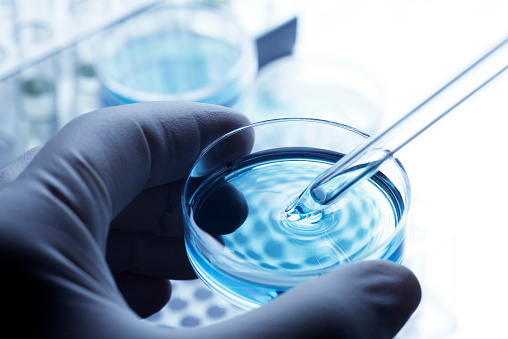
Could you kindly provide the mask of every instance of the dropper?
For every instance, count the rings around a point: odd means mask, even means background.
[[[507,37],[415,108],[387,128],[368,139],[338,161],[328,169],[316,177],[299,196],[286,209],[285,214],[288,220],[295,221],[306,220],[310,222],[316,222],[320,220],[324,212],[338,202],[349,191],[376,173],[385,161],[390,158],[399,150],[498,76],[508,68],[508,37]]]

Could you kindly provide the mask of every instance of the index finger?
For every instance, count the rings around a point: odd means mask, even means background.
[[[200,151],[213,140],[225,133],[248,123],[247,118],[235,111],[224,107],[205,104],[178,102],[151,102],[109,108],[86,114],[72,121],[44,146],[22,175],[18,179],[18,183],[28,190],[32,187],[41,187],[37,184],[42,177],[46,183],[59,182],[58,196],[54,194],[51,187],[46,187],[52,198],[60,200],[84,222],[101,246],[104,247],[108,230],[106,226],[139,192],[146,188],[153,187],[184,178]]]

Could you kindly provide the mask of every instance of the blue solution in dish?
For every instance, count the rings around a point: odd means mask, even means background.
[[[312,224],[287,221],[284,212],[287,206],[303,191],[310,181],[337,161],[343,155],[315,149],[281,149],[276,151],[257,153],[235,161],[202,183],[194,194],[189,206],[187,223],[207,219],[205,206],[212,195],[222,185],[231,185],[245,198],[249,211],[244,222],[228,234],[213,234],[220,244],[217,256],[194,240],[187,225],[186,244],[189,258],[197,273],[204,282],[235,305],[250,310],[264,304],[297,284],[321,275],[336,267],[357,259],[386,259],[401,263],[404,251],[404,231],[393,235],[401,220],[405,207],[401,194],[384,174],[379,172],[361,184],[338,202],[339,206],[326,213],[319,222]]]
[[[103,106],[112,106],[145,101],[174,100],[194,101],[215,104],[230,107],[235,104],[246,85],[244,75],[240,71],[241,76],[232,76],[232,70],[241,58],[241,53],[238,48],[216,39],[184,32],[175,32],[150,35],[128,40],[109,60],[104,60],[101,66],[102,82],[101,99]]]

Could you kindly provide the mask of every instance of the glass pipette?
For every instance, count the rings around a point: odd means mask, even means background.
[[[486,85],[508,68],[508,36],[493,48],[415,108],[387,128],[368,139],[352,151],[343,157],[327,170],[316,177],[299,196],[286,209],[285,214],[288,220],[295,221],[305,220],[312,223],[320,220],[324,212],[338,202],[348,191],[375,174],[386,160],[403,147]]]

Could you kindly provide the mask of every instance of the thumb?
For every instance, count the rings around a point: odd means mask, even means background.
[[[209,338],[211,333],[215,337],[270,338],[317,338],[321,337],[332,338],[393,338],[403,326],[417,307],[421,298],[420,285],[412,272],[403,266],[387,261],[367,261],[346,266],[310,282],[299,286],[280,296],[264,306],[244,315],[206,329]]]

